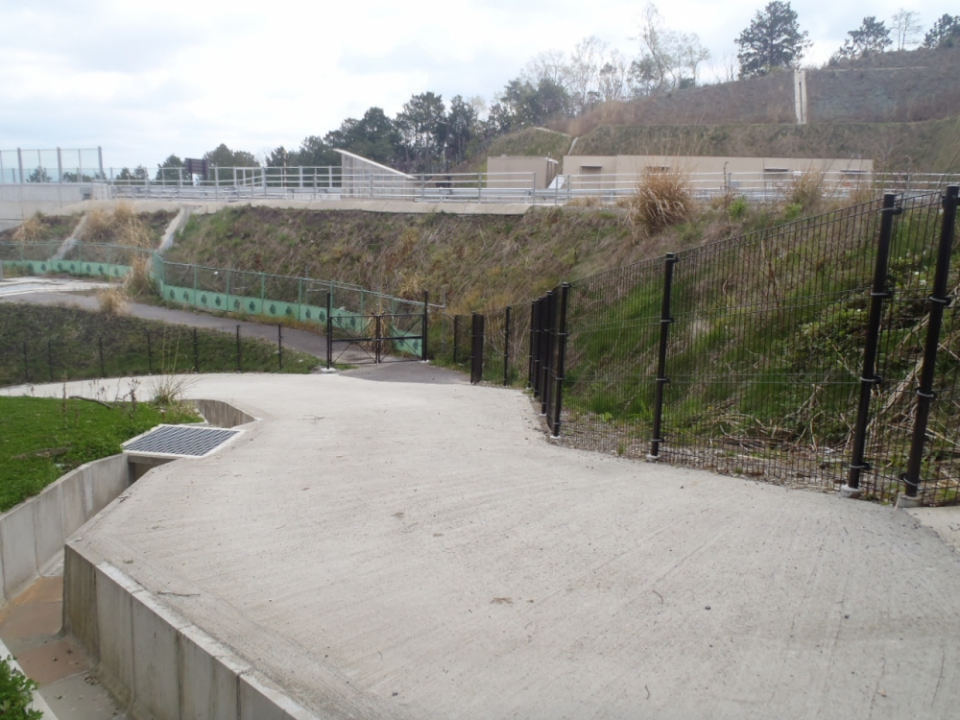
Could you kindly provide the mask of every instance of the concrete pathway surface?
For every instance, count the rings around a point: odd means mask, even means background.
[[[224,375],[199,377],[190,394],[229,401],[261,419],[238,441],[202,461],[178,461],[153,470],[70,541],[89,555],[110,561],[151,592],[157,600],[214,636],[321,717],[462,718],[954,718],[960,705],[960,555],[912,516],[888,507],[564,448],[546,440],[527,397],[516,391],[452,384],[372,383],[342,375],[284,376]],[[36,392],[62,393],[58,385]]]

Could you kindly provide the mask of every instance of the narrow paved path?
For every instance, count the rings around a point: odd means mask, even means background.
[[[174,462],[151,471],[69,542],[79,552],[128,576],[178,616],[202,628],[320,717],[468,718],[823,718],[953,718],[960,703],[960,555],[910,515],[888,507],[564,448],[545,439],[528,399],[520,392],[489,387],[371,383],[342,375],[211,375],[198,378],[190,394],[229,401],[258,418],[238,441],[205,459]],[[59,395],[61,386],[37,387],[35,393]]]
[[[334,341],[333,346],[333,359],[336,364],[357,365],[354,370],[347,371],[359,377],[377,381],[457,384],[467,382],[462,373],[429,367],[415,362],[388,362],[372,366],[372,354],[345,341]],[[104,284],[72,280],[51,280],[44,278],[18,278],[0,283],[0,302],[60,306],[72,306],[93,311],[99,310],[98,298],[84,293]],[[276,343],[278,338],[278,325],[216,316],[196,310],[184,310],[140,303],[129,303],[128,312],[132,317],[234,334],[239,324],[242,335]],[[326,357],[326,339],[319,326],[315,331],[282,327],[282,347],[306,353],[325,361]]]

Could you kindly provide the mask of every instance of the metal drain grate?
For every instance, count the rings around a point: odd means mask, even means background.
[[[128,452],[178,456],[204,457],[243,432],[239,430],[214,428],[162,425],[146,433],[123,444],[124,450]]]

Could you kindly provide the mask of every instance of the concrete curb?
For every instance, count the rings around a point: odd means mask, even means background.
[[[176,235],[186,224],[193,209],[187,206],[183,206],[166,228],[157,251],[161,256],[173,246]]]
[[[65,624],[97,661],[97,673],[111,694],[131,710],[133,716],[172,720],[181,717],[213,717],[233,720],[319,720],[317,716],[302,707],[269,680],[203,631],[162,604],[147,590],[110,563],[87,555],[69,542],[66,547],[65,582]]]
[[[12,598],[40,577],[42,568],[61,552],[64,541],[109,504],[130,485],[128,460],[125,454],[119,454],[83,465],[66,474],[46,488],[38,495],[0,515],[0,574],[2,581],[0,588],[0,603]]]
[[[0,515],[0,605],[12,598],[40,577],[42,568],[54,559],[62,550],[65,540],[106,507],[136,479],[131,470],[131,460],[126,452],[82,465],[64,475],[40,493]],[[194,402],[198,410],[211,426],[228,428],[256,421],[255,417],[228,403],[216,400],[199,399]],[[24,542],[23,538],[31,538],[32,542]]]
[[[56,716],[36,689],[33,692],[33,701],[28,709],[37,710],[41,712],[46,720],[57,720]],[[22,669],[1,639],[0,640],[0,659],[4,659],[9,658],[8,662],[11,666],[22,674],[25,674]]]

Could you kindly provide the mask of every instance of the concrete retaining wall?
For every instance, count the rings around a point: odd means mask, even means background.
[[[212,427],[230,428],[254,421],[256,418],[228,403],[219,400],[197,399],[195,403],[198,411]]]
[[[81,642],[89,654],[98,661],[97,671],[104,685],[135,717],[162,720],[179,720],[189,718],[216,718],[220,720],[309,720],[317,717],[286,696],[283,691],[204,632],[161,604],[149,592],[111,564],[87,555],[69,542],[65,547],[64,627]]]
[[[66,539],[106,506],[131,483],[127,458],[121,454],[86,464],[68,473],[46,488],[37,496],[0,515],[0,575],[2,579],[0,590],[0,601],[4,602],[18,594],[38,577],[41,569],[58,555]]]

